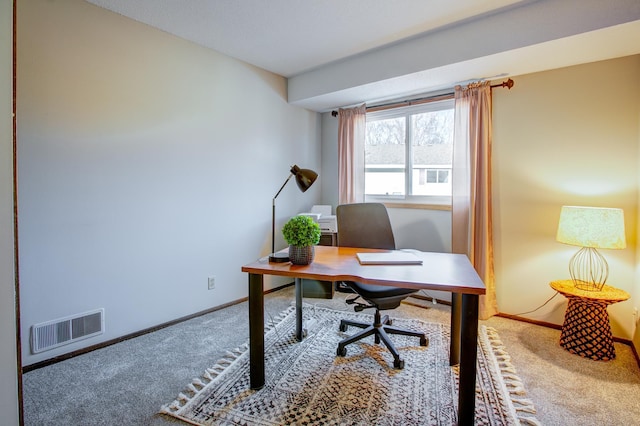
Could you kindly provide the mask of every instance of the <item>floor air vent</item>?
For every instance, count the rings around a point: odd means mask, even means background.
[[[97,310],[88,312],[38,324],[32,326],[31,331],[31,350],[34,354],[48,350],[80,340],[104,333],[104,309]]]

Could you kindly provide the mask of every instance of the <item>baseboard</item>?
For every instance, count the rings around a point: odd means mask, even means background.
[[[509,319],[541,326],[554,329],[561,330],[562,326],[560,325],[543,321],[535,320],[515,315],[503,313],[497,313],[496,316]]]
[[[213,312],[244,302],[249,299],[245,297],[215,307],[192,314],[142,330],[84,348],[54,357],[49,359],[22,367],[22,374],[47,366],[81,355],[100,349],[128,340],[145,335],[182,322]],[[263,293],[268,294],[293,285],[293,283],[289,283],[266,291]]]
[[[498,313],[496,316],[537,325],[555,329],[557,330],[561,330],[563,326],[556,324],[542,321],[534,320],[514,315],[503,313]],[[638,366],[640,369],[640,358],[632,341],[628,339],[624,339],[619,337],[613,336],[613,341],[624,344],[630,346],[635,359]]]
[[[631,348],[639,367],[640,367],[640,357],[633,342],[628,343],[630,344]]]
[[[247,296],[246,297],[212,308],[183,317],[149,328],[81,349],[46,360],[22,367],[22,374],[60,362],[80,355],[134,338],[198,317],[231,306],[247,301]],[[561,330],[561,325],[551,323],[543,321],[535,320],[504,313],[498,313],[496,316],[550,328]],[[632,341],[613,336],[613,341],[620,343],[625,344],[631,347],[634,357],[640,369],[640,358]],[[294,283],[290,283],[265,291],[265,295],[294,285]],[[415,298],[432,302],[432,298],[419,295],[411,295]],[[436,303],[450,306],[452,302],[436,299]],[[421,305],[410,303],[413,305],[421,307],[426,307]]]

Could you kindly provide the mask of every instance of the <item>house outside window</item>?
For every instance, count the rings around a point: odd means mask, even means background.
[[[451,205],[451,185],[454,119],[454,104],[452,99],[414,106],[398,108],[368,113],[365,146],[365,193],[366,201],[379,201],[387,203],[444,204]]]

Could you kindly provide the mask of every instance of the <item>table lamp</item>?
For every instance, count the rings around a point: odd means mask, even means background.
[[[272,205],[272,251],[269,257],[269,262],[281,263],[290,261],[287,253],[275,253],[275,203],[276,199],[286,185],[293,176],[295,176],[297,185],[300,190],[304,193],[314,183],[318,176],[315,171],[308,169],[300,169],[297,165],[293,165],[290,170],[290,174],[273,198]]]
[[[604,257],[596,249],[622,249],[626,247],[623,210],[615,208],[582,207],[577,206],[562,206],[556,240],[561,243],[583,247],[570,259],[569,269],[574,285],[581,290],[594,291],[600,291],[605,284],[608,277],[608,265]]]

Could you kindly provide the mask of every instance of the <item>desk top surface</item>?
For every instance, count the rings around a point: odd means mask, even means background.
[[[266,257],[242,267],[242,271],[255,274],[272,275],[330,281],[355,281],[378,285],[391,285],[408,288],[437,290],[468,294],[486,294],[485,286],[466,255],[458,254],[412,251],[424,261],[421,265],[361,265],[356,258],[356,252],[384,252],[388,250],[341,247],[316,246],[314,261],[309,265],[302,266],[289,263],[270,263]]]

